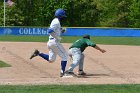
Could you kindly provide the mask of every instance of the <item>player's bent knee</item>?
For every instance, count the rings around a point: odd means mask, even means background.
[[[49,59],[49,63],[51,63],[55,62],[55,59]]]

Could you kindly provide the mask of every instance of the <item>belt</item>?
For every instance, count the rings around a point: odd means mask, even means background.
[[[48,39],[53,40],[55,38],[50,38]]]

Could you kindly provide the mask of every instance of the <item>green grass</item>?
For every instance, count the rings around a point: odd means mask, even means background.
[[[18,42],[46,42],[48,40],[48,36],[11,36],[7,35],[9,36],[5,35],[7,36],[0,36],[0,41],[5,41]]]
[[[91,40],[96,43],[99,44],[104,44],[119,45],[140,45],[140,37],[91,37]],[[20,42],[47,42],[48,40],[48,36],[0,36],[0,41],[5,41]],[[65,43],[71,43],[80,38],[82,37],[76,36],[63,36],[62,39],[62,41],[60,42]]]
[[[140,85],[36,85],[32,86],[18,85],[19,86],[13,85],[6,85],[2,86],[1,84],[0,89],[0,93],[139,93],[140,91]]]
[[[0,68],[5,67],[10,67],[12,66],[0,60]]]

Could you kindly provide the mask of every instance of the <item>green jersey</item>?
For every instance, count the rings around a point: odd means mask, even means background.
[[[84,38],[82,38],[74,42],[72,46],[69,48],[80,48],[81,52],[83,52],[86,48],[87,47],[89,46],[94,47],[96,46],[96,44],[92,42],[88,39]]]

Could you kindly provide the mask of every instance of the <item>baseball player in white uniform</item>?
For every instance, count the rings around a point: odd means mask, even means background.
[[[63,20],[66,16],[65,11],[62,9],[57,9],[55,12],[55,17],[52,21],[50,26],[47,31],[48,31],[49,36],[49,40],[47,44],[48,50],[49,50],[49,54],[41,53],[37,50],[36,49],[32,55],[31,55],[30,59],[32,59],[34,57],[39,56],[43,58],[49,62],[51,63],[55,61],[56,60],[56,56],[59,55],[61,58],[61,66],[60,77],[63,77],[65,70],[67,62],[67,55],[68,57],[67,53],[61,43],[60,44],[61,36],[60,38],[61,33],[63,33],[66,31],[62,28],[61,27],[61,23],[60,25],[61,20]]]

